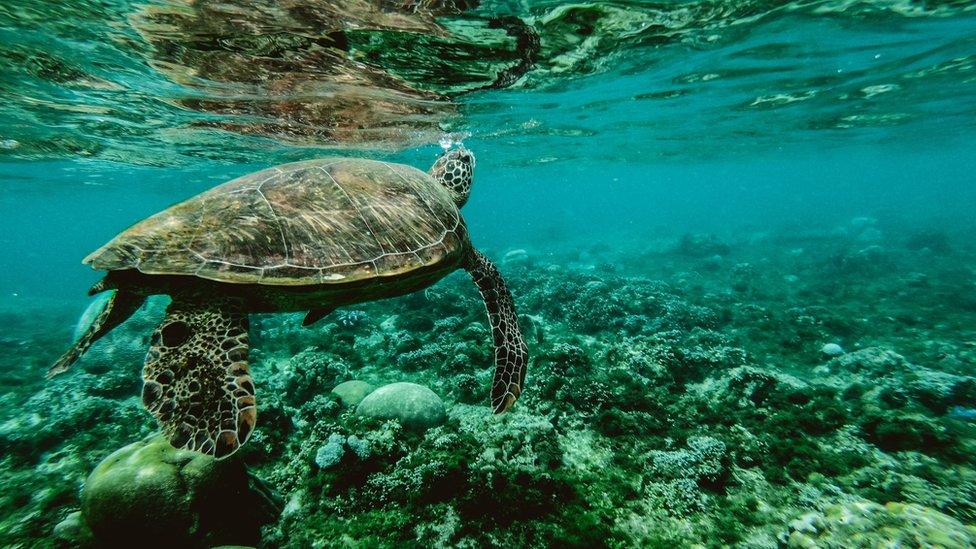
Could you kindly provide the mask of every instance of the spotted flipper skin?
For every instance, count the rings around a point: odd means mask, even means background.
[[[107,299],[102,309],[95,319],[85,332],[72,347],[67,350],[48,370],[46,376],[49,379],[68,370],[90,347],[96,341],[126,320],[141,307],[145,300],[145,296],[120,290],[116,292]]]
[[[523,387],[526,374],[528,355],[527,348],[519,327],[514,300],[498,270],[484,255],[477,251],[472,251],[465,267],[478,287],[485,302],[493,338],[495,370],[491,391],[491,403],[494,413],[502,413],[510,409],[520,395]]]
[[[143,404],[158,420],[173,447],[194,450],[220,459],[230,456],[246,442],[256,423],[256,406],[254,386],[248,367],[248,319],[239,302],[192,296],[175,296],[163,320],[153,334],[143,373]]]

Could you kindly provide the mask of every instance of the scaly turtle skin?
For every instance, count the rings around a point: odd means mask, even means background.
[[[460,267],[468,271],[483,295],[492,327],[496,369],[490,397],[495,413],[505,412],[518,399],[524,380],[527,351],[519,330],[513,300],[495,266],[472,247],[459,208],[468,200],[475,157],[463,147],[443,154],[428,174],[404,165],[349,158],[329,158],[283,165],[240,177],[178,204],[131,227],[87,257],[84,262],[109,273],[90,292],[115,291],[91,326],[49,371],[49,377],[65,371],[98,339],[132,315],[150,294],[169,294],[173,299],[160,326],[154,332],[144,368],[143,404],[158,418],[172,445],[226,458],[247,440],[256,423],[256,395],[248,367],[248,313],[309,310],[304,323],[309,325],[340,306],[401,295],[426,288]]]

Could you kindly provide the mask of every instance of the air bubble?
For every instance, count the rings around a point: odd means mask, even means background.
[[[438,143],[445,152],[456,146],[459,148],[464,148],[463,141],[464,139],[471,136],[471,132],[453,132],[449,133],[443,134]]]

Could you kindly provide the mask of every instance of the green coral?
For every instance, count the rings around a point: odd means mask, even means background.
[[[124,546],[130,544],[129,534],[138,531],[156,544],[191,547],[235,544],[240,545],[255,544],[260,539],[259,526],[274,520],[278,511],[274,499],[259,485],[254,484],[241,463],[234,459],[218,462],[214,458],[196,452],[175,449],[161,436],[127,445],[106,457],[89,476],[82,491],[81,505],[83,518],[100,546]]]

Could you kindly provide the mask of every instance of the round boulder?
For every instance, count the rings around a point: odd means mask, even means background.
[[[276,515],[275,504],[269,494],[260,490],[257,481],[249,476],[242,462],[234,459],[218,461],[209,456],[192,451],[173,448],[163,436],[156,436],[121,448],[103,460],[86,480],[81,497],[83,517],[99,545],[104,547],[131,546],[134,542],[131,533],[138,532],[141,540],[150,540],[158,546],[185,547],[210,547],[214,545],[256,545],[260,540],[260,526],[273,520]]]
[[[380,387],[365,397],[356,409],[356,413],[365,416],[383,419],[397,419],[406,428],[422,431],[446,422],[446,413],[444,404],[440,397],[427,387],[413,383],[399,382]]]
[[[349,407],[353,407],[357,405],[368,395],[374,390],[374,387],[368,383],[357,380],[351,380],[339,384],[330,392],[339,399],[343,406]]]
[[[835,343],[825,343],[821,349],[821,353],[827,356],[832,357],[836,357],[845,354],[845,352],[839,344]]]
[[[76,511],[67,515],[66,518],[56,525],[53,531],[54,538],[60,542],[64,542],[72,546],[85,547],[93,546],[92,534],[84,521],[80,511]]]

